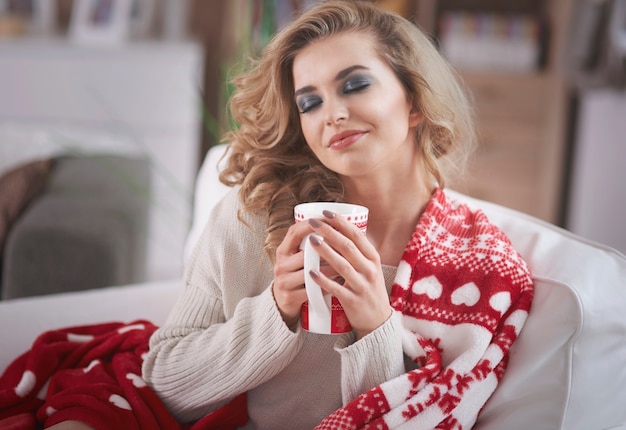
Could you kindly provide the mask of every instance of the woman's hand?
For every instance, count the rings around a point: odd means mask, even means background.
[[[274,274],[273,291],[274,299],[283,318],[286,324],[291,327],[297,322],[300,315],[300,310],[302,305],[307,299],[304,283],[304,253],[300,249],[300,244],[304,237],[313,231],[308,222],[299,222],[292,225],[288,230],[283,240],[276,250],[276,261],[274,265]]]
[[[308,223],[316,234],[311,237],[312,243],[322,259],[345,281],[342,285],[334,280],[325,273],[311,273],[320,287],[327,293],[334,295],[341,303],[348,319],[359,339],[374,330],[385,322],[390,316],[392,312],[382,272],[380,257],[376,249],[360,231],[356,226],[331,212],[325,211],[325,222],[311,219]],[[302,255],[298,265],[303,266]]]
[[[304,284],[304,253],[300,248],[301,241],[314,230],[309,222],[298,222],[291,226],[276,251],[276,261],[274,267],[273,295],[276,303],[286,324],[291,327],[298,321],[302,304],[307,300],[306,290]],[[325,276],[332,277],[337,273],[328,265],[322,262],[321,271]]]

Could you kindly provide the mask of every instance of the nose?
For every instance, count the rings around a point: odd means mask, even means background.
[[[337,124],[348,119],[349,115],[349,111],[346,105],[337,97],[328,98],[324,104],[326,110],[325,112],[326,124],[329,125]]]

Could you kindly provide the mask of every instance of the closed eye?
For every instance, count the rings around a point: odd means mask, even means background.
[[[306,96],[302,97],[297,100],[297,105],[300,113],[302,114],[306,113],[320,105],[322,101],[320,97],[311,95],[312,96]]]
[[[347,94],[352,93],[358,92],[362,91],[366,89],[371,85],[371,81],[368,77],[360,76],[355,76],[350,78],[344,83],[343,88],[343,92]]]

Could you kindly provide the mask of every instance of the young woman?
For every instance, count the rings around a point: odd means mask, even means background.
[[[327,1],[307,11],[280,32],[249,71],[237,78],[231,109],[239,127],[225,138],[230,144],[228,163],[220,178],[234,189],[214,210],[187,269],[184,288],[165,325],[153,333],[142,376],[181,422],[193,422],[245,394],[246,428],[301,429],[323,426],[357,427],[371,421],[384,420],[388,427],[411,420],[417,428],[471,426],[503,373],[508,350],[522,326],[530,306],[532,287],[528,270],[502,234],[481,215],[451,201],[444,189],[451,172],[460,169],[474,142],[472,110],[456,76],[426,36],[406,19],[363,1]],[[312,273],[325,291],[339,298],[354,331],[338,336],[311,334],[299,328],[300,309],[305,300],[302,239],[313,231],[312,242],[327,265],[322,271]],[[323,219],[293,224],[293,206],[306,201],[344,201],[369,207],[368,236],[330,212]]]

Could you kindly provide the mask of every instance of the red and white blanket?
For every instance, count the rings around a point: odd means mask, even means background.
[[[495,389],[505,370],[510,347],[518,336],[527,318],[533,295],[533,283],[528,267],[503,233],[489,221],[483,213],[449,200],[442,190],[437,190],[424,212],[400,262],[391,295],[391,304],[402,320],[404,331],[403,350],[419,367],[370,390],[332,414],[319,425],[317,429],[431,429],[454,430],[471,429],[480,411]]]
[[[319,425],[317,429],[432,429],[459,430],[471,428],[504,373],[510,348],[522,329],[532,303],[533,285],[528,268],[503,233],[491,224],[483,214],[448,200],[444,192],[438,189],[425,211],[403,256],[391,294],[391,303],[403,322],[404,351],[415,363],[417,368],[370,390],[330,415]],[[53,330],[42,334],[28,351],[13,362],[0,378],[0,428],[29,430],[71,419],[82,421],[98,429],[163,429],[182,430],[233,429],[247,422],[245,394],[193,425],[179,425],[154,393],[141,379],[141,364],[148,347],[148,339],[156,327],[147,321],[137,321],[129,324],[110,323]]]
[[[244,424],[247,420],[245,396],[240,396],[227,407],[212,414],[192,425],[179,425],[153,391],[146,385],[141,376],[141,365],[148,348],[148,339],[157,327],[146,321],[137,321],[127,324],[117,322],[67,328],[45,332],[36,339],[30,350],[19,357],[6,369],[0,379],[0,428],[4,430],[31,430],[43,428],[68,420],[79,420],[97,429],[154,430],[218,430],[234,429]]]

